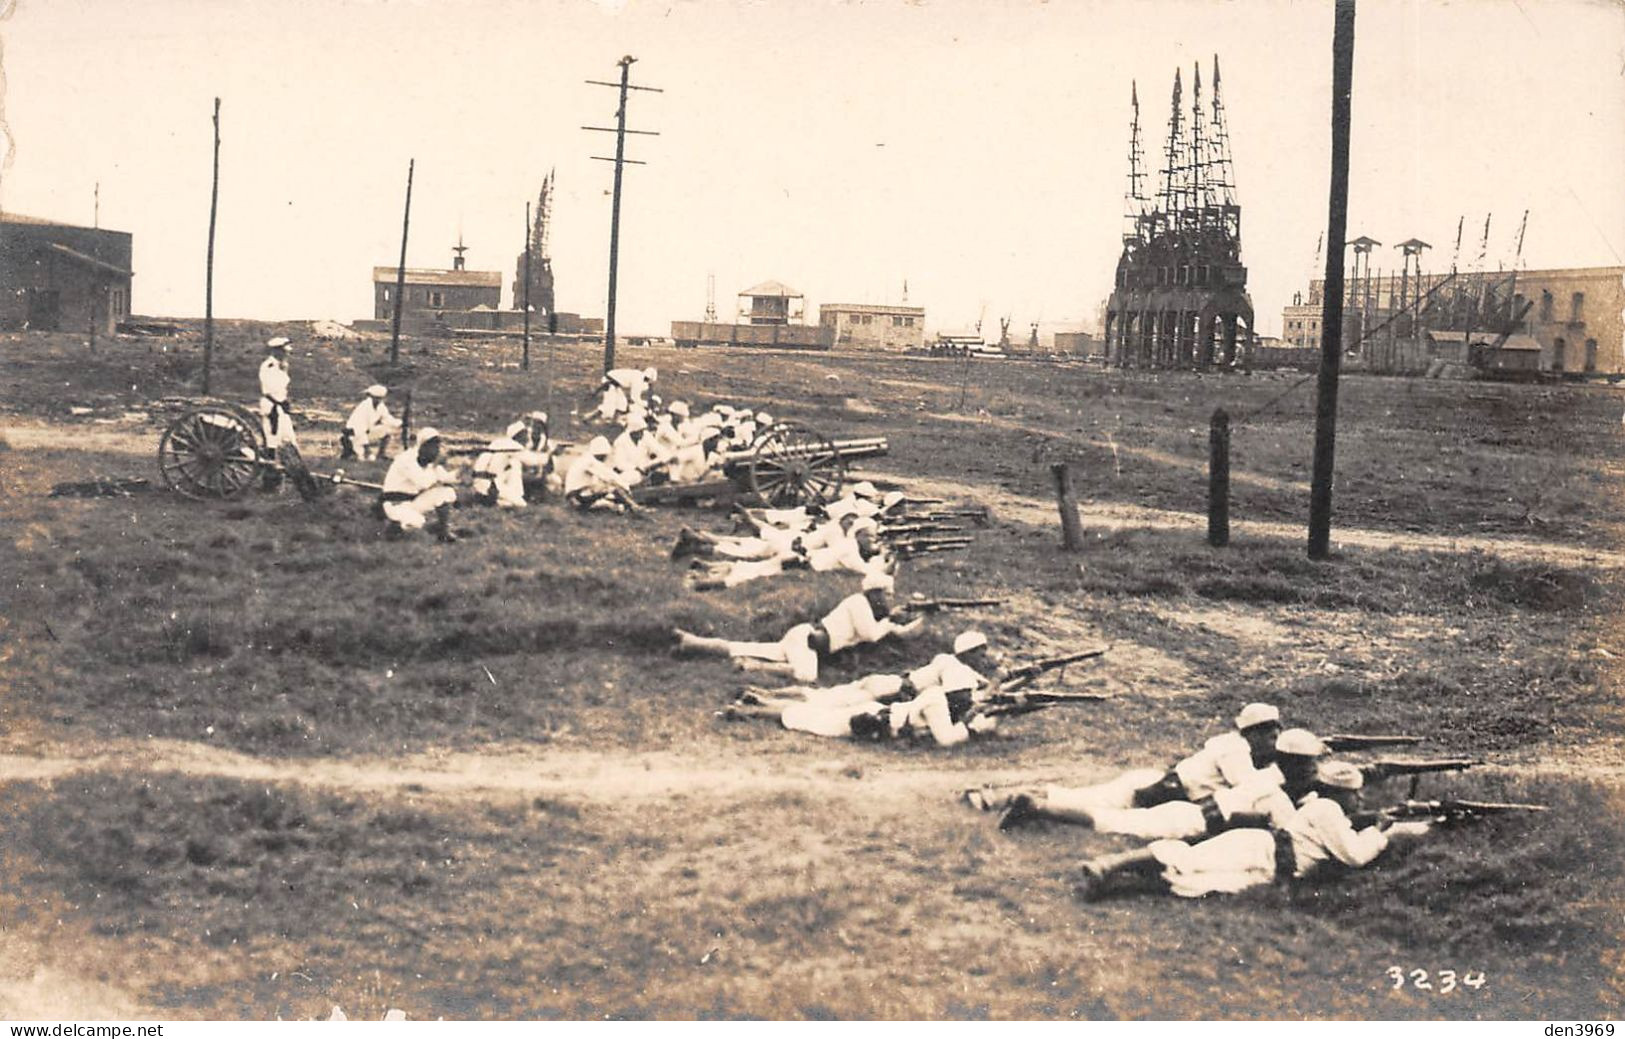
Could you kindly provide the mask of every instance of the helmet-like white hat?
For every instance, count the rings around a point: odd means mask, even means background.
[[[285,348],[289,346],[291,341],[288,337],[280,336],[271,338],[267,342],[267,347],[271,349]]]
[[[591,455],[601,457],[608,457],[612,452],[611,446],[608,440],[602,436],[596,436],[587,444],[587,452]]]
[[[1347,790],[1360,790],[1364,784],[1364,776],[1360,769],[1352,763],[1343,761],[1325,761],[1317,764],[1315,781],[1320,785]]]
[[[416,437],[416,444],[420,447],[434,440],[438,440],[441,437],[439,431],[433,427],[423,427],[418,430]]]
[[[686,419],[690,416],[690,407],[686,402],[678,400],[669,405],[668,409],[671,414],[679,416]]]
[[[871,481],[861,481],[853,486],[851,493],[855,496],[869,498],[876,498],[880,496],[877,488]]]
[[[388,388],[380,384],[374,384],[366,389],[366,395],[382,399],[386,397],[388,392]]]
[[[525,421],[522,419],[510,423],[506,428],[505,433],[510,438],[518,436],[526,431],[527,426]]]
[[[1258,725],[1270,723],[1279,723],[1280,717],[1279,709],[1272,705],[1256,702],[1245,705],[1235,718],[1235,725],[1238,730],[1243,730]]]
[[[953,645],[953,655],[961,655],[988,646],[988,641],[985,635],[976,631],[965,631],[956,636]]]
[[[1276,740],[1276,753],[1308,757],[1319,757],[1327,754],[1327,748],[1316,736],[1304,729],[1296,728],[1284,730]]]

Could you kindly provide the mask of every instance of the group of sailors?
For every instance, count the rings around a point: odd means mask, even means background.
[[[1396,821],[1374,812],[1368,825],[1357,825],[1360,792],[1367,774],[1353,763],[1331,759],[1325,743],[1304,728],[1282,728],[1278,707],[1251,702],[1237,714],[1232,731],[1208,739],[1200,749],[1168,768],[1136,769],[1092,786],[1070,787],[1052,785],[998,789],[986,787],[965,791],[964,800],[974,808],[999,814],[999,829],[1008,830],[1038,821],[1076,825],[1150,841],[1138,850],[1085,860],[1075,879],[1077,895],[1087,900],[1129,890],[1161,891],[1185,897],[1235,892],[1281,880],[1309,877],[1334,863],[1348,869],[1368,866],[1394,842],[1427,834],[1432,824],[1424,819]]]

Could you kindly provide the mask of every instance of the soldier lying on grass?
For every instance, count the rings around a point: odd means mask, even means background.
[[[697,635],[680,629],[673,629],[678,641],[675,652],[704,653],[730,656],[741,669],[786,673],[799,682],[814,682],[817,678],[820,659],[859,644],[876,642],[893,635],[907,637],[916,634],[924,624],[923,616],[903,623],[898,618],[907,614],[907,607],[894,608],[890,599],[895,586],[891,575],[876,573],[865,577],[861,592],[847,597],[817,623],[796,624],[777,642],[743,642]]]
[[[1234,731],[1210,738],[1201,749],[1176,763],[1171,769],[1133,769],[1107,782],[1083,788],[1053,787],[999,791],[987,788],[966,791],[965,800],[983,811],[1002,811],[1016,794],[1026,795],[1045,810],[1091,812],[1102,809],[1151,808],[1170,801],[1199,802],[1218,790],[1246,785],[1265,775],[1278,785],[1285,779],[1274,766],[1278,736],[1281,731],[1279,709],[1266,703],[1249,703],[1236,715]]]
[[[997,673],[999,662],[981,632],[965,631],[956,638],[952,653],[938,654],[929,663],[906,674],[875,674],[833,687],[793,686],[772,690],[751,688],[718,715],[730,719],[775,718],[788,729],[830,737],[877,740],[929,735],[940,747],[965,743],[972,734],[991,732],[998,720],[978,712],[982,692]]]

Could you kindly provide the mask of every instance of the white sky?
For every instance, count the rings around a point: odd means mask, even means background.
[[[1131,79],[1138,79],[1148,160],[1163,142],[1173,72],[1220,55],[1254,301],[1262,332],[1279,332],[1281,306],[1309,279],[1328,198],[1331,3],[1326,0],[989,0],[709,2],[548,0],[20,0],[0,0],[5,96],[13,153],[0,178],[0,207],[88,225],[99,180],[102,225],[135,234],[135,309],[148,314],[201,315],[210,169],[212,97],[223,97],[222,184],[216,274],[216,314],[258,318],[371,316],[370,267],[396,261],[407,158],[417,158],[409,265],[448,266],[460,231],[473,268],[504,271],[504,306],[523,238],[523,210],[550,166],[559,170],[552,245],[560,309],[604,313],[611,166],[588,157],[613,153],[613,136],[580,131],[580,124],[613,125],[614,91],[581,82],[614,79],[621,54],[637,55],[632,79],[667,91],[633,96],[630,123],[663,135],[631,138],[623,204],[619,328],[653,333],[704,311],[707,273],[715,273],[719,311],[731,315],[737,290],[776,277],[821,302],[897,302],[903,280],[933,328],[1029,321],[1094,320],[1119,252]],[[1382,268],[1398,265],[1392,244],[1414,235],[1435,244],[1430,266],[1447,267],[1458,215],[1467,214],[1466,263],[1475,258],[1485,212],[1494,212],[1488,263],[1510,262],[1519,217],[1531,210],[1523,258],[1529,267],[1620,264],[1625,253],[1625,5],[1606,0],[1362,0],[1357,27],[1350,232],[1384,241]]]

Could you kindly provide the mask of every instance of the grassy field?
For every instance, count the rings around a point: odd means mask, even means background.
[[[1064,686],[1114,694],[1100,705],[1013,722],[999,738],[949,753],[832,743],[712,717],[740,681],[721,661],[672,658],[670,628],[770,638],[850,592],[849,580],[806,573],[721,594],[686,591],[666,551],[683,523],[721,530],[724,517],[688,509],[589,519],[547,504],[518,513],[462,510],[463,544],[384,540],[360,492],[341,491],[309,506],[290,493],[203,504],[159,492],[90,499],[46,497],[56,481],[148,475],[169,399],[196,394],[197,338],[84,345],[68,336],[0,336],[0,513],[6,524],[0,700],[4,919],[40,967],[73,976],[87,1004],[183,1016],[372,1015],[397,1005],[415,1017],[1597,1017],[1625,997],[1625,888],[1616,867],[1625,848],[1624,724],[1619,695],[1619,393],[1608,386],[1523,386],[1349,378],[1343,387],[1335,561],[1315,566],[1301,552],[1313,391],[1296,376],[1122,373],[1042,364],[634,350],[625,359],[658,366],[667,399],[746,401],[837,434],[885,433],[893,451],[869,470],[927,493],[990,502],[996,515],[970,552],[923,557],[899,577],[905,593],[1003,595],[1006,609],[933,621],[919,641],[862,649],[830,668],[831,681],[919,661],[973,623],[1016,660],[1110,642],[1106,661],[1068,672]],[[1198,903],[1147,898],[1078,905],[1066,877],[1079,858],[1126,844],[1062,828],[1002,836],[953,796],[983,779],[1093,778],[1179,757],[1250,699],[1270,699],[1311,729],[1427,732],[1430,751],[1484,755],[1490,768],[1429,790],[1551,803],[1553,813],[1450,831],[1414,852],[1334,883]],[[379,342],[297,344],[293,379],[305,456],[323,468],[343,413],[370,381],[413,390],[415,424],[486,433],[546,399],[542,365],[519,371],[516,346],[407,340],[396,370]],[[1235,419],[1235,544],[1217,551],[1201,542],[1208,415],[1222,405]],[[225,399],[252,400],[260,341],[294,327],[232,323],[223,332],[215,383]],[[1058,552],[1048,464],[1073,461],[1091,543],[1078,555]],[[555,416],[582,399],[600,358],[592,347],[555,347]],[[1478,991],[1391,990],[1392,967],[1487,972]],[[9,963],[0,957],[0,1014],[29,1005]]]

